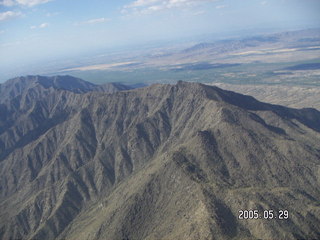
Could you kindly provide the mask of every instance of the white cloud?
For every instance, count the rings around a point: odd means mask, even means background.
[[[48,27],[50,25],[47,23],[43,23],[37,26],[31,26],[30,29],[44,28]]]
[[[199,5],[203,3],[219,1],[220,0],[138,0],[134,1],[130,4],[124,6],[121,12],[124,14],[128,14],[128,13],[132,12],[136,14],[150,14],[158,11],[176,8],[186,8]]]
[[[39,25],[39,28],[45,28],[49,26],[49,24],[47,23],[43,23]]]
[[[5,12],[0,12],[0,21],[3,21],[17,17],[23,15],[19,12],[7,11]]]
[[[53,1],[51,0],[2,0],[1,2],[0,0],[0,5],[9,6],[20,5],[32,7],[33,6],[46,3],[50,1]]]
[[[98,18],[96,19],[92,19],[85,22],[85,23],[90,24],[100,23],[105,22],[110,20],[106,18]]]
[[[4,33],[6,32],[4,30],[0,30],[0,35]]]
[[[259,3],[261,3],[261,5],[265,5],[269,2],[265,1],[263,1]]]
[[[227,5],[220,5],[216,6],[216,9],[222,9],[227,7]]]
[[[107,18],[95,18],[97,19],[92,19],[82,22],[75,23],[75,25],[79,25],[94,24],[106,22],[111,20]]]

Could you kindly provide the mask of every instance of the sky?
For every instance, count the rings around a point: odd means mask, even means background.
[[[149,42],[185,39],[189,37],[205,34],[213,34],[259,28],[274,29],[298,29],[320,27],[320,0],[119,0],[115,1],[107,0],[0,0],[0,73],[9,75],[20,69],[25,69],[32,64],[40,64],[49,60],[60,59],[96,51],[144,44]]]

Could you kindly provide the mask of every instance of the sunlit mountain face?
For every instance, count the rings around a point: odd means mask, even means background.
[[[173,85],[160,84],[134,89],[118,84],[99,86],[68,76],[47,77],[29,76],[10,80],[1,85],[0,152],[1,178],[0,233],[1,239],[105,239],[107,235],[112,239],[155,239],[253,238],[317,238],[319,234],[318,200],[319,196],[319,150],[320,112],[314,109],[296,109],[260,102],[252,97],[197,83],[179,82]]]

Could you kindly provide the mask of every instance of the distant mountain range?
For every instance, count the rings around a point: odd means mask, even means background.
[[[294,48],[315,46],[319,46],[320,38],[320,33],[319,29],[308,29],[306,30],[292,31],[261,35],[254,36],[238,39],[239,38],[231,39],[221,40],[213,42],[204,42],[196,44],[193,46],[183,50],[182,53],[192,53],[204,50],[208,51],[213,51],[217,53],[221,53],[230,52],[237,50],[269,44],[284,44],[288,47]]]
[[[179,81],[176,85],[158,84],[136,89],[119,84],[97,85],[69,76],[46,77],[38,76],[29,76],[9,80],[0,87],[0,239],[320,239],[320,112],[314,109],[296,109],[260,102],[252,97],[201,84]],[[258,219],[240,219],[241,210],[258,210]],[[281,211],[288,213],[288,218],[281,219]]]

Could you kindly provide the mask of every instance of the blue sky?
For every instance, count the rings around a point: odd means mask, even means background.
[[[0,73],[6,69],[23,67],[31,63],[40,63],[49,59],[62,58],[101,49],[110,49],[127,45],[142,44],[146,42],[180,39],[203,34],[259,28],[297,29],[320,26],[320,0],[314,0],[120,0],[114,1],[106,0],[0,0]]]

